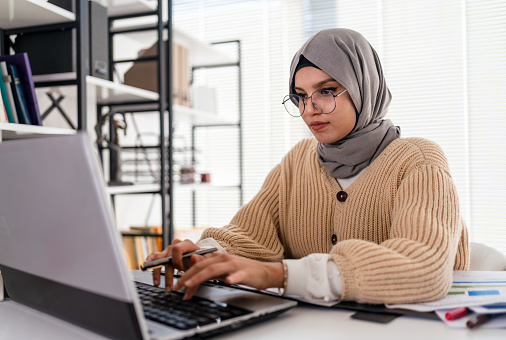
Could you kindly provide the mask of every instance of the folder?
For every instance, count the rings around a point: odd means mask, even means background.
[[[35,88],[28,56],[28,53],[19,53],[12,55],[4,55],[0,56],[0,61],[6,61],[8,65],[15,65],[18,71],[21,87],[25,97],[27,112],[33,125],[42,125],[42,121],[40,112],[35,91]]]
[[[21,84],[18,72],[16,65],[8,65],[8,69],[10,74],[12,78],[12,90],[14,95],[14,99],[16,107],[18,114],[19,123],[23,124],[32,125],[32,122],[29,115],[27,106],[23,90]]]
[[[3,100],[3,98],[4,97],[0,96],[0,122],[9,122],[8,119]]]
[[[12,91],[11,82],[12,81],[7,69],[7,65],[5,61],[1,61],[0,64],[1,77],[4,84],[7,96],[7,101],[4,100],[4,104],[7,103],[9,104],[9,107],[11,114],[10,118],[8,115],[9,121],[9,122],[14,123],[19,123],[18,117],[17,116],[17,112]],[[6,109],[7,111],[7,106]]]

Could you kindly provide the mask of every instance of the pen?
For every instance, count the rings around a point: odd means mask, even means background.
[[[466,307],[460,307],[450,311],[445,314],[446,319],[450,321],[453,320],[455,320],[464,316],[468,313],[468,311]]]
[[[172,256],[168,256],[170,257],[167,257],[148,262],[144,262],[141,266],[140,264],[140,269],[144,271],[148,269],[153,269],[161,267],[170,264],[172,260]],[[210,253],[217,251],[217,247],[213,247],[209,248],[204,248],[196,250],[197,251],[190,252],[183,254],[183,260],[190,257],[195,254],[198,255],[202,255]]]
[[[467,322],[466,325],[469,329],[472,329],[481,325],[482,325],[499,314],[481,314],[479,315],[472,316]]]

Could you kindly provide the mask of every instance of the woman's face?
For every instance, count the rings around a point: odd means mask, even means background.
[[[345,92],[335,98],[336,107],[331,113],[321,113],[314,108],[312,101],[308,99],[302,117],[304,121],[319,142],[327,144],[337,142],[350,133],[354,127],[356,122],[356,117],[355,108],[348,92]],[[316,91],[327,90],[332,90],[333,93],[338,94],[345,90],[345,88],[322,70],[310,66],[299,69],[295,75],[294,83],[296,95],[305,96],[310,96]]]

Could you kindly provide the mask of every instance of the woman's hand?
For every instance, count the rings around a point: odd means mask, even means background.
[[[183,286],[187,288],[183,299],[189,299],[194,295],[201,283],[214,279],[222,280],[230,284],[244,284],[259,289],[265,289],[271,287],[283,287],[284,282],[284,271],[282,263],[270,263],[253,260],[233,255],[220,253],[219,252],[203,255],[192,255],[191,260],[193,264],[177,282],[173,290],[180,290]]]
[[[182,241],[177,239],[174,239],[171,245],[161,252],[156,252],[152,253],[146,258],[146,262],[151,261],[170,256],[172,256],[171,264],[165,265],[165,289],[168,291],[172,291],[173,285],[174,270],[186,270],[190,266],[185,266],[182,256],[183,254],[200,249],[196,244],[189,240]],[[157,268],[153,270],[153,284],[157,287],[160,283],[161,268]]]

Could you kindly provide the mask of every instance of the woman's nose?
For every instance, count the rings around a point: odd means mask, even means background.
[[[316,108],[312,100],[312,98],[309,98],[307,101],[305,109],[305,112],[312,115],[319,114],[321,114]]]

